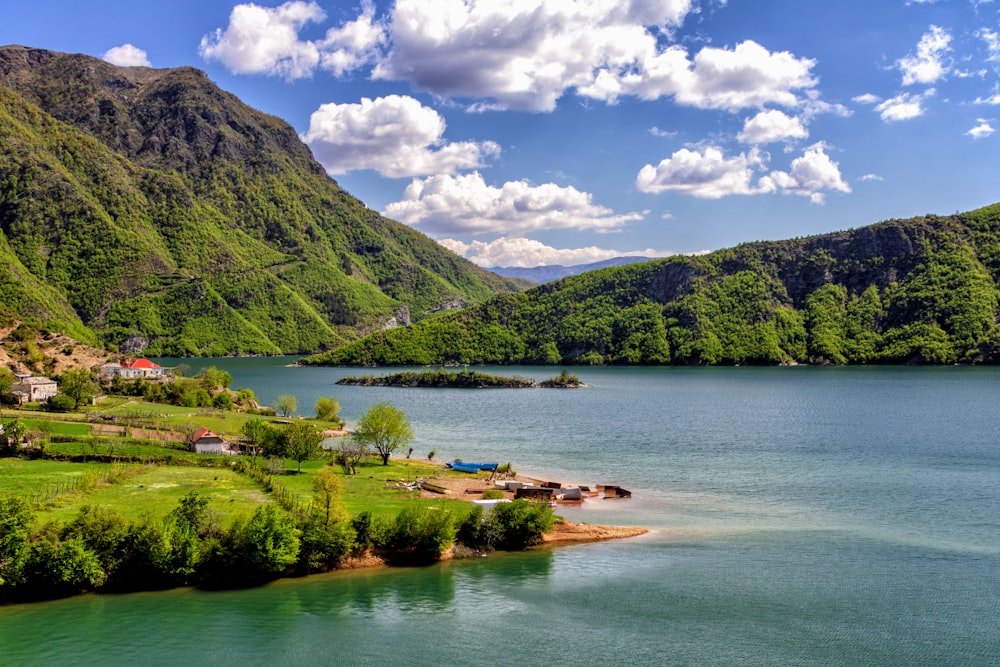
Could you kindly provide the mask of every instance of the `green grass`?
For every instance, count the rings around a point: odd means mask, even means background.
[[[83,505],[101,505],[115,509],[128,519],[135,520],[145,516],[162,517],[175,508],[182,497],[193,491],[197,492],[208,498],[210,508],[219,514],[223,523],[228,525],[238,514],[250,514],[263,502],[270,502],[270,498],[256,483],[228,469],[174,466],[154,466],[117,484],[99,487],[88,494],[69,494],[60,498],[50,506],[38,512],[38,522],[53,520],[61,523],[70,520]]]
[[[21,495],[28,496],[33,492],[45,489],[48,485],[59,485],[82,477],[85,471],[92,469],[101,469],[108,464],[96,463],[78,464],[58,461],[40,460],[31,461],[15,458],[0,458],[0,494]]]
[[[90,425],[85,423],[57,421],[49,419],[30,418],[22,420],[25,425],[28,429],[37,431],[43,430],[49,435],[85,436],[90,434]]]

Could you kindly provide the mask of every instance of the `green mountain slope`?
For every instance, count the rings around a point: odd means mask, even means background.
[[[392,318],[418,320],[445,306],[479,301],[515,285],[454,255],[413,229],[383,218],[337,187],[287,123],[249,108],[194,69],[120,68],[90,57],[11,46],[0,48],[0,253],[13,255],[0,272],[4,303],[18,315],[37,317],[56,330],[115,344],[138,338],[148,340],[147,354],[307,353],[349,341],[383,326]]]
[[[501,294],[473,308],[432,318],[404,329],[382,332],[306,360],[310,363],[355,365],[468,363],[589,364],[994,363],[1000,360],[1000,329],[997,325],[1000,271],[1000,204],[964,214],[890,221],[855,230],[782,242],[752,243],[698,257],[677,257],[596,271],[550,283],[520,294]]]

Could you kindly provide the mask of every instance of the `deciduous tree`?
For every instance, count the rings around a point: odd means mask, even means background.
[[[413,438],[412,429],[403,412],[386,402],[372,405],[359,421],[358,426],[353,436],[355,440],[361,443],[367,448],[372,448],[382,457],[383,465],[387,465],[391,454],[399,448],[409,443]]]

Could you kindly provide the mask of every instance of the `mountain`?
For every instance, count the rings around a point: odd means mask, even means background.
[[[29,318],[84,342],[123,345],[152,354],[227,354],[312,352],[347,342],[388,325],[419,320],[437,311],[483,300],[516,284],[470,264],[413,229],[382,217],[341,189],[325,172],[288,123],[248,107],[194,68],[158,69],[114,66],[98,59],[15,46],[0,48],[0,319]]]
[[[622,256],[592,263],[566,266],[560,265],[549,265],[533,267],[487,267],[487,270],[504,277],[527,280],[539,284],[554,281],[565,277],[603,268],[641,262],[649,261],[649,257],[629,256]]]
[[[1000,328],[997,324],[1000,272],[1000,204],[961,214],[886,221],[859,229],[787,241],[750,243],[696,257],[680,256],[589,272],[515,294],[500,294],[475,307],[425,320],[410,327],[378,333],[305,361],[317,364],[441,364],[445,363],[540,364],[732,364],[995,363],[1000,360]]]

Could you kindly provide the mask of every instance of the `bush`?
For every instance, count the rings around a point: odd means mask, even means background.
[[[64,394],[57,394],[49,399],[46,406],[49,411],[58,412],[68,412],[74,410],[76,407],[76,401],[72,398]]]
[[[450,512],[419,506],[404,509],[398,515],[382,541],[381,547],[387,560],[394,564],[424,564],[433,562],[439,559],[442,552],[454,542],[456,531],[453,517]]]
[[[459,538],[462,543],[471,548],[482,550],[495,550],[517,551],[541,543],[543,534],[551,529],[554,519],[552,509],[546,504],[519,499],[509,503],[500,503],[483,516],[481,511],[477,514],[475,510],[465,520],[459,530]]]

